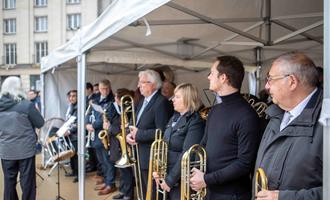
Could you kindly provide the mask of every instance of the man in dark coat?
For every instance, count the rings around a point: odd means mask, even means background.
[[[191,186],[193,190],[197,191],[204,187],[207,187],[207,199],[211,200],[215,199],[220,200],[234,199],[247,200],[251,198],[251,175],[255,161],[260,134],[258,118],[257,114],[240,93],[241,86],[244,76],[244,68],[242,63],[236,58],[232,56],[223,56],[218,58],[212,67],[208,78],[210,82],[210,90],[214,91],[220,96],[221,102],[213,106],[209,112],[206,124],[205,133],[201,143],[205,148],[207,155],[207,167],[206,174],[197,169],[193,169],[191,181]]]
[[[322,151],[323,135],[323,127],[318,122],[321,110],[322,100],[322,89],[317,88],[318,80],[318,73],[312,60],[302,53],[290,53],[279,57],[274,61],[267,77],[267,82],[265,88],[269,91],[274,103],[265,111],[271,120],[266,129],[259,148],[255,169],[263,168],[268,179],[268,190],[264,190],[255,194],[257,200],[295,200],[302,199],[315,200],[322,199],[322,181],[323,159]]]
[[[10,76],[4,81],[1,88],[0,97],[0,155],[4,178],[4,185],[3,189],[4,193],[3,200],[19,200],[16,189],[18,172],[21,175],[19,179],[22,191],[22,200],[36,200],[36,181],[35,160],[37,136],[34,128],[41,128],[44,123],[44,119],[36,108],[34,104],[26,99],[25,94],[21,87],[21,80],[17,77]]]
[[[130,134],[127,135],[127,142],[132,145],[138,144],[139,149],[139,153],[141,172],[143,195],[145,195],[147,186],[148,169],[150,150],[151,145],[155,138],[155,130],[160,129],[164,131],[166,125],[173,113],[173,108],[168,100],[160,93],[160,89],[162,85],[159,74],[152,70],[147,70],[139,73],[139,81],[138,86],[142,95],[144,96],[139,103],[137,109],[137,127],[130,127]]]

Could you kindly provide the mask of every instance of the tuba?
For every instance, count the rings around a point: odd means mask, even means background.
[[[108,129],[104,129],[100,131],[98,135],[99,138],[102,142],[105,149],[106,150],[110,149],[109,148],[109,144],[110,144],[109,142]],[[106,110],[105,108],[103,114],[102,112],[103,123],[108,122],[108,120],[106,116]]]
[[[137,198],[138,200],[142,200],[143,198],[142,184],[141,175],[140,164],[138,144],[134,145],[132,145],[130,150],[127,146],[126,140],[126,136],[128,131],[129,123],[128,118],[128,114],[130,113],[132,117],[132,126],[136,126],[135,114],[134,103],[132,96],[128,95],[124,95],[126,96],[121,97],[121,133],[117,134],[116,139],[118,139],[120,144],[121,152],[121,158],[116,162],[115,166],[119,168],[124,168],[133,166],[134,170],[136,189],[137,187]]]
[[[196,144],[192,146],[183,154],[181,162],[181,200],[191,200],[189,199],[198,200],[202,200],[205,198],[206,194],[206,188],[202,188],[202,189],[196,192],[191,191],[190,186],[190,178],[191,170],[192,168],[196,168],[200,170],[205,173],[206,171],[206,160],[207,158],[205,149],[200,145]]]
[[[262,168],[258,168],[256,171],[255,178],[255,196],[259,191],[264,190],[268,190],[268,180],[266,175],[263,169]]]
[[[149,166],[147,191],[146,200],[150,200],[155,198],[152,198],[153,188],[152,190],[153,185],[152,178],[152,173],[155,172],[157,173],[161,181],[162,181],[166,178],[167,168],[167,163],[168,145],[162,138],[162,132],[160,129],[156,129],[155,134],[155,140],[152,144],[151,146],[150,153]],[[161,199],[166,200],[166,191],[162,190],[157,184],[156,194],[156,198],[154,199],[158,200],[161,198]],[[162,194],[162,197],[160,197],[160,194]]]

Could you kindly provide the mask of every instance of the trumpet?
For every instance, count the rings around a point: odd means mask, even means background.
[[[196,144],[192,146],[183,154],[181,162],[181,200],[191,200],[189,199],[198,200],[202,200],[205,198],[206,194],[206,188],[202,188],[202,189],[196,192],[191,191],[190,186],[190,178],[191,170],[192,168],[196,168],[205,173],[206,171],[206,152],[204,148],[200,145]],[[192,159],[196,158],[196,160],[191,160],[192,157]]]
[[[266,175],[263,169],[262,168],[258,168],[256,171],[255,178],[255,196],[259,191],[264,190],[268,190],[268,180]]]
[[[150,151],[149,167],[148,178],[148,186],[147,191],[146,200],[151,200],[153,191],[152,189],[153,185],[152,180],[152,173],[155,172],[157,173],[161,181],[162,181],[166,178],[167,168],[167,161],[168,145],[162,138],[162,132],[160,129],[156,129],[155,134],[155,141],[152,143]],[[159,185],[157,185],[156,194],[156,200],[160,199],[160,195],[158,194],[162,194],[162,200],[166,200],[166,191],[163,190],[159,188]]]
[[[110,145],[109,141],[108,132],[108,128],[101,130],[98,135],[99,138],[102,142],[105,149],[106,150],[110,149],[109,148],[109,143]],[[102,114],[103,122],[103,123],[108,122],[108,120],[106,116],[106,108]]]
[[[126,96],[121,97],[121,133],[117,134],[116,139],[119,139],[122,154],[121,158],[116,162],[115,166],[119,168],[124,168],[133,166],[135,178],[135,183],[137,190],[137,198],[138,200],[142,200],[143,198],[142,183],[140,166],[139,151],[138,144],[134,145],[131,146],[131,149],[127,148],[126,139],[126,134],[127,136],[129,122],[128,119],[128,113],[131,113],[132,119],[132,126],[136,126],[135,114],[134,103],[132,96],[128,95],[124,95]]]

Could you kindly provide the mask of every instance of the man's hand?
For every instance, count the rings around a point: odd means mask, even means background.
[[[138,129],[137,127],[133,126],[129,126],[130,134],[131,134],[133,139],[135,140]]]
[[[195,191],[199,191],[201,189],[206,187],[206,184],[204,178],[204,173],[201,171],[195,168],[192,169],[191,179],[190,177],[190,182],[191,188]]]
[[[272,191],[267,190],[263,190],[259,192],[258,192],[256,196],[256,200],[278,200],[279,196],[279,192],[278,190]]]
[[[126,138],[126,142],[130,144],[131,145],[136,145],[137,144],[135,140],[134,138],[133,140],[131,133],[129,134],[127,134]]]
[[[171,188],[169,187],[165,181],[164,179],[161,184],[160,183],[160,187],[165,191],[168,192],[170,192]]]
[[[110,122],[108,121],[104,121],[103,124],[103,129],[105,130],[109,129],[110,125]]]
[[[70,135],[70,131],[68,129],[64,134],[64,136],[69,136]]]
[[[152,174],[154,179],[156,183],[156,185],[160,185],[160,180],[159,176],[157,172],[153,172]]]
[[[94,130],[93,126],[91,125],[93,124],[88,124],[87,123],[86,128],[88,132],[93,132]]]

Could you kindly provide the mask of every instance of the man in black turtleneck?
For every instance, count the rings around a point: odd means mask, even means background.
[[[258,147],[258,138],[259,132],[258,117],[256,113],[239,92],[244,76],[244,67],[240,60],[231,56],[218,57],[212,67],[208,78],[210,82],[209,88],[218,94],[221,98],[221,103],[214,105],[208,115],[204,137],[201,143],[205,148],[207,153],[207,169],[205,174],[197,169],[193,169],[193,175],[191,179],[191,186],[193,190],[199,190],[200,188],[207,187],[207,199],[215,199],[220,200],[235,199],[246,200],[251,199],[251,182],[250,175],[253,169]]]

